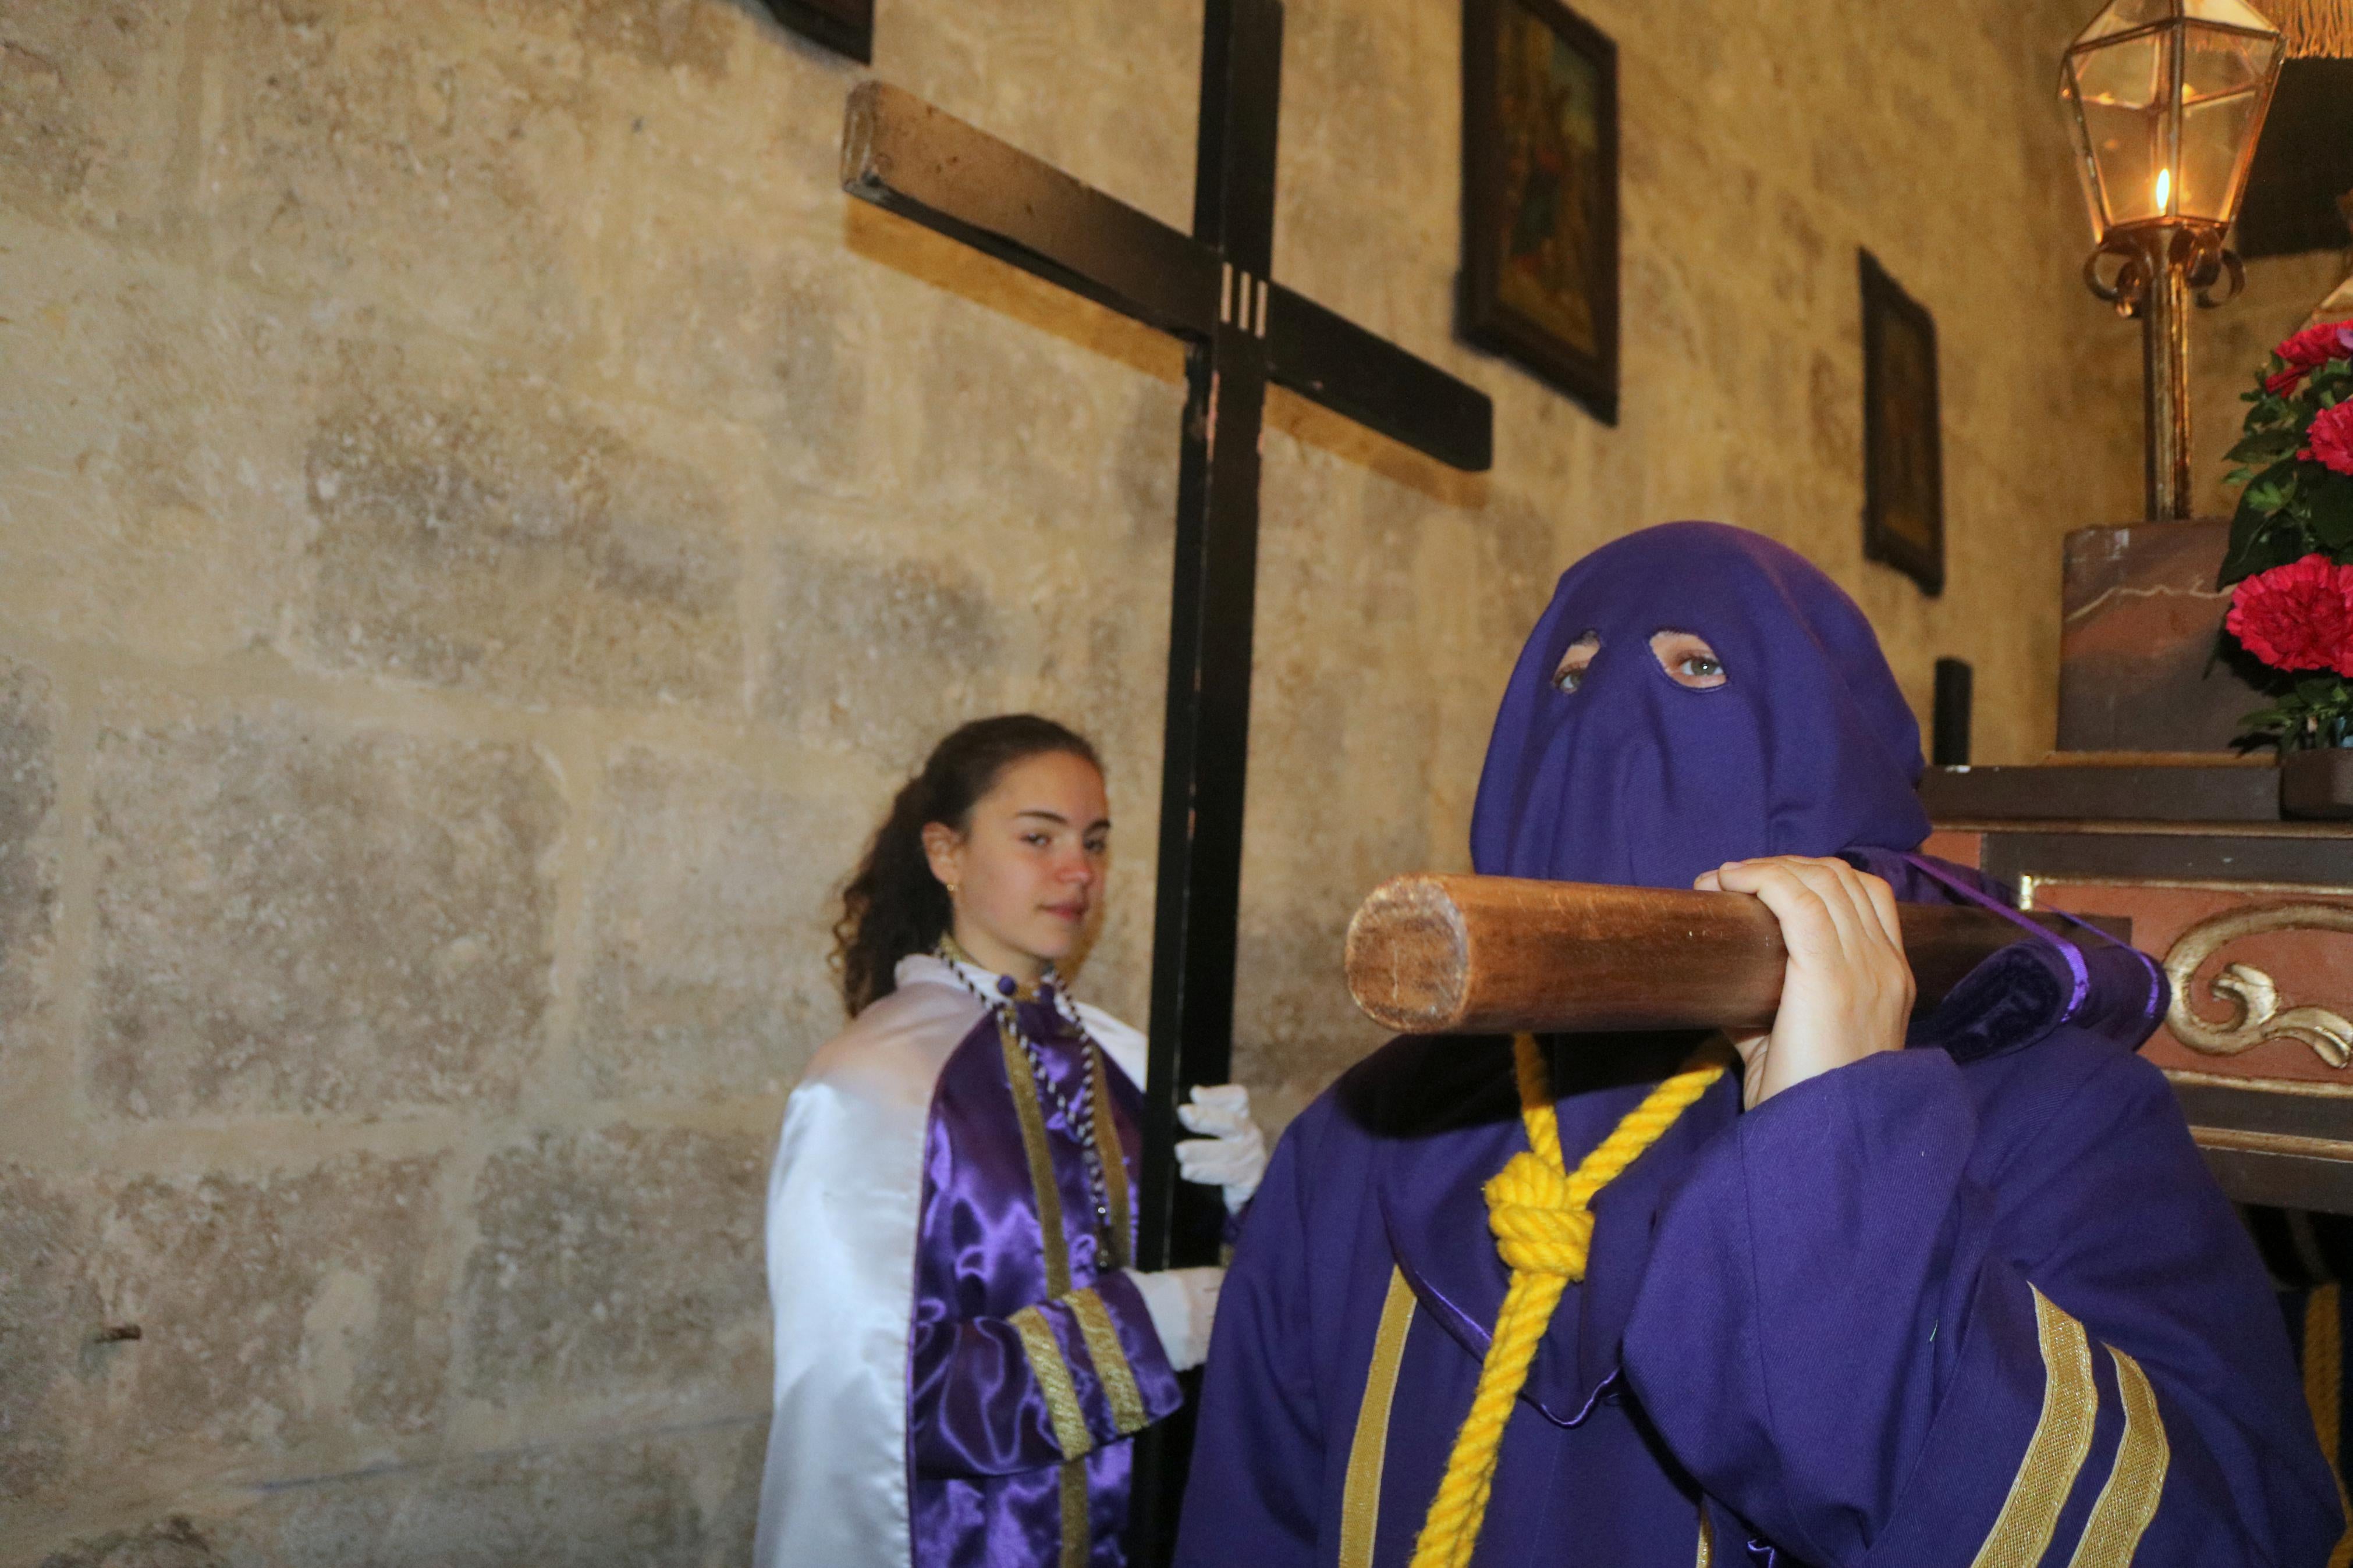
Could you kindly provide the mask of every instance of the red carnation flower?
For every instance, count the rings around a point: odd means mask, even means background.
[[[2285,670],[2325,668],[2353,677],[2353,569],[2338,566],[2316,552],[2291,563],[2252,575],[2236,584],[2225,628],[2263,662]]]
[[[2353,476],[2353,403],[2339,403],[2317,413],[2307,430],[2306,444],[2298,453],[2299,458],[2319,461],[2338,474]]]
[[[2277,345],[2273,353],[2284,364],[2265,378],[2265,389],[2274,394],[2286,393],[2305,376],[2334,358],[2353,359],[2353,321],[2341,321],[2304,328]]]

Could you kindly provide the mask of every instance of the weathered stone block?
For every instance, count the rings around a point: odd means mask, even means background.
[[[934,560],[855,556],[818,548],[796,539],[774,546],[779,585],[761,706],[771,716],[792,719],[818,736],[849,740],[894,766],[913,769],[931,744],[955,723],[996,710],[1007,682],[1000,652],[1008,637],[992,593],[950,552]]]
[[[671,172],[639,168],[640,187],[615,237],[635,284],[614,303],[616,335],[607,370],[641,395],[744,422],[761,431],[765,458],[791,478],[842,494],[886,489],[897,477],[889,454],[908,439],[902,411],[919,396],[920,373],[892,349],[929,321],[938,305],[919,284],[810,241],[807,231],[777,224],[773,207],[785,194],[738,190],[716,180],[682,182]]]
[[[123,1347],[79,1413],[88,1445],[111,1464],[165,1448],[207,1456],[239,1450],[280,1450],[328,1436],[409,1435],[429,1428],[438,1416],[449,1358],[443,1269],[438,1264],[437,1160],[352,1157],[294,1175],[134,1178],[103,1189],[100,1242],[90,1271],[110,1312],[142,1327],[142,1338]]]
[[[989,516],[1015,519],[1046,537],[1158,531],[1173,511],[1173,474],[1183,409],[1182,388],[1103,357],[1092,347],[1056,337],[965,300],[949,300],[933,320],[920,353],[926,370],[917,387],[919,423],[908,422],[887,450],[892,462],[926,498],[927,510],[942,504]]]
[[[353,1477],[332,1477],[278,1491],[215,1529],[230,1561],[284,1568],[719,1568],[749,1560],[752,1534],[738,1522],[744,1501],[757,1510],[757,1470],[744,1482],[735,1477],[746,1436],[763,1435],[763,1422],[731,1422],[702,1432],[573,1441]]]
[[[554,900],[550,852],[564,830],[563,805],[547,770],[525,747],[427,739],[385,731],[332,733],[279,714],[102,732],[96,759],[95,833],[99,867],[97,959],[90,1074],[99,1100],[119,1113],[153,1118],[236,1110],[374,1111],[402,1104],[509,1101],[547,1006]]]
[[[138,5],[94,5],[84,0],[12,0],[0,17],[0,203],[47,221],[111,231],[150,229],[161,219],[158,199],[173,151],[186,5],[184,0]]]
[[[0,622],[54,638],[124,647],[170,659],[222,658],[271,637],[299,552],[300,479],[283,427],[301,371],[289,330],[267,307],[215,282],[99,237],[49,227],[0,212],[0,390],[7,406],[0,437]]]
[[[762,1408],[766,1405],[769,1325],[760,1239],[768,1146],[766,1138],[618,1127],[567,1136],[545,1135],[491,1158],[476,1185],[473,1217],[480,1240],[465,1265],[466,1387],[491,1399],[542,1393],[571,1394],[652,1384],[681,1405]]]
[[[723,763],[633,750],[619,757],[607,775],[598,871],[592,897],[593,952],[579,1026],[583,1068],[595,1094],[708,1095],[763,1092],[790,1082],[842,1019],[824,956],[829,949],[830,886],[844,876],[872,803],[849,800],[831,780],[776,779]]]
[[[39,1568],[231,1568],[230,1560],[219,1554],[206,1533],[185,1515],[177,1515],[142,1529],[117,1531],[77,1542],[42,1559]]]
[[[584,83],[577,17],[554,7],[457,0],[319,0],[301,5],[238,0],[217,6],[211,89],[220,123],[206,142],[197,184],[229,266],[290,287],[343,300],[364,299],[470,339],[527,345],[542,362],[568,355],[590,325],[594,242],[579,217],[590,194],[583,175],[596,131],[594,98]]]
[[[744,668],[733,593],[741,567],[723,483],[626,437],[543,383],[480,383],[456,397],[359,385],[322,416],[305,460],[316,532],[309,552],[316,583],[306,620],[309,651],[323,664],[495,692],[522,701],[725,702],[741,693]]]
[[[57,867],[49,826],[57,794],[52,752],[55,717],[46,679],[34,668],[0,658],[0,1078],[8,1074],[10,1056],[25,1044],[47,965],[57,893]]]
[[[94,1329],[97,1308],[86,1272],[90,1243],[90,1228],[68,1195],[51,1182],[22,1169],[0,1166],[0,1501],[25,1497],[55,1481],[66,1466],[71,1430],[61,1388],[75,1370],[84,1335]]]

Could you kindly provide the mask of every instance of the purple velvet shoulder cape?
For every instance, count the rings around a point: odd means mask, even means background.
[[[1050,1094],[1042,1131],[1069,1260],[1067,1287],[1052,1289],[1024,1138],[995,1024],[942,963],[921,956],[902,962],[899,992],[871,1007],[820,1055],[789,1104],[769,1194],[769,1276],[776,1319],[776,1393],[754,1558],[760,1568],[931,1568],[1012,1563],[1124,1565],[1133,1432],[1177,1407],[1182,1395],[1137,1289],[1103,1247],[1080,1142]],[[1123,1169],[1135,1169],[1142,1037],[1092,1008],[1080,1011],[1116,1063],[1104,1078]],[[1044,998],[1019,1006],[1051,1088],[1076,1109],[1085,1060],[1076,1034]],[[1086,1479],[1075,1516],[1066,1512],[1063,1465],[1076,1460]]]

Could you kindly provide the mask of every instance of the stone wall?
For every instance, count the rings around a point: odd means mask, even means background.
[[[782,1097],[839,1018],[823,963],[829,897],[892,786],[947,723],[1031,705],[1085,724],[1111,760],[1120,882],[1085,987],[1131,1018],[1144,1008],[1180,367],[1168,343],[839,195],[839,108],[860,71],[785,36],[751,0],[0,0],[0,1565],[723,1563],[744,1559],[767,1401],[759,1202]],[[1680,515],[1725,516],[1790,540],[1854,588],[1923,704],[1936,654],[1978,663],[1981,756],[2023,758],[2047,744],[2054,694],[2057,534],[2134,506],[2137,408],[2083,398],[2116,342],[2073,279],[2081,237],[2050,88],[2056,51],[2089,3],[1586,5],[1622,48],[1628,381],[1616,430],[1450,336],[1459,151],[1457,12],[1422,0],[1291,0],[1277,275],[1494,393],[1497,469],[1464,479],[1280,397],[1269,442],[1240,1011],[1240,1062],[1277,1123],[1369,1039],[1334,984],[1339,929],[1364,888],[1398,868],[1458,865],[1486,721],[1519,636],[1567,559],[1629,526]],[[878,72],[1177,224],[1188,214],[1199,14],[1194,0],[882,0]],[[1941,601],[1860,558],[1859,245],[1936,311],[1942,335],[1952,566]]]

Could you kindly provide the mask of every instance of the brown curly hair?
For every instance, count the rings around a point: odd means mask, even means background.
[[[842,912],[833,928],[835,945],[831,958],[846,1009],[853,1017],[895,989],[894,966],[905,955],[930,951],[951,928],[950,897],[931,870],[921,836],[927,823],[942,823],[966,832],[973,805],[994,787],[1007,768],[1031,756],[1057,752],[1077,756],[1102,771],[1096,752],[1086,738],[1053,721],[1024,712],[968,721],[940,741],[918,773],[902,787],[842,894]]]

